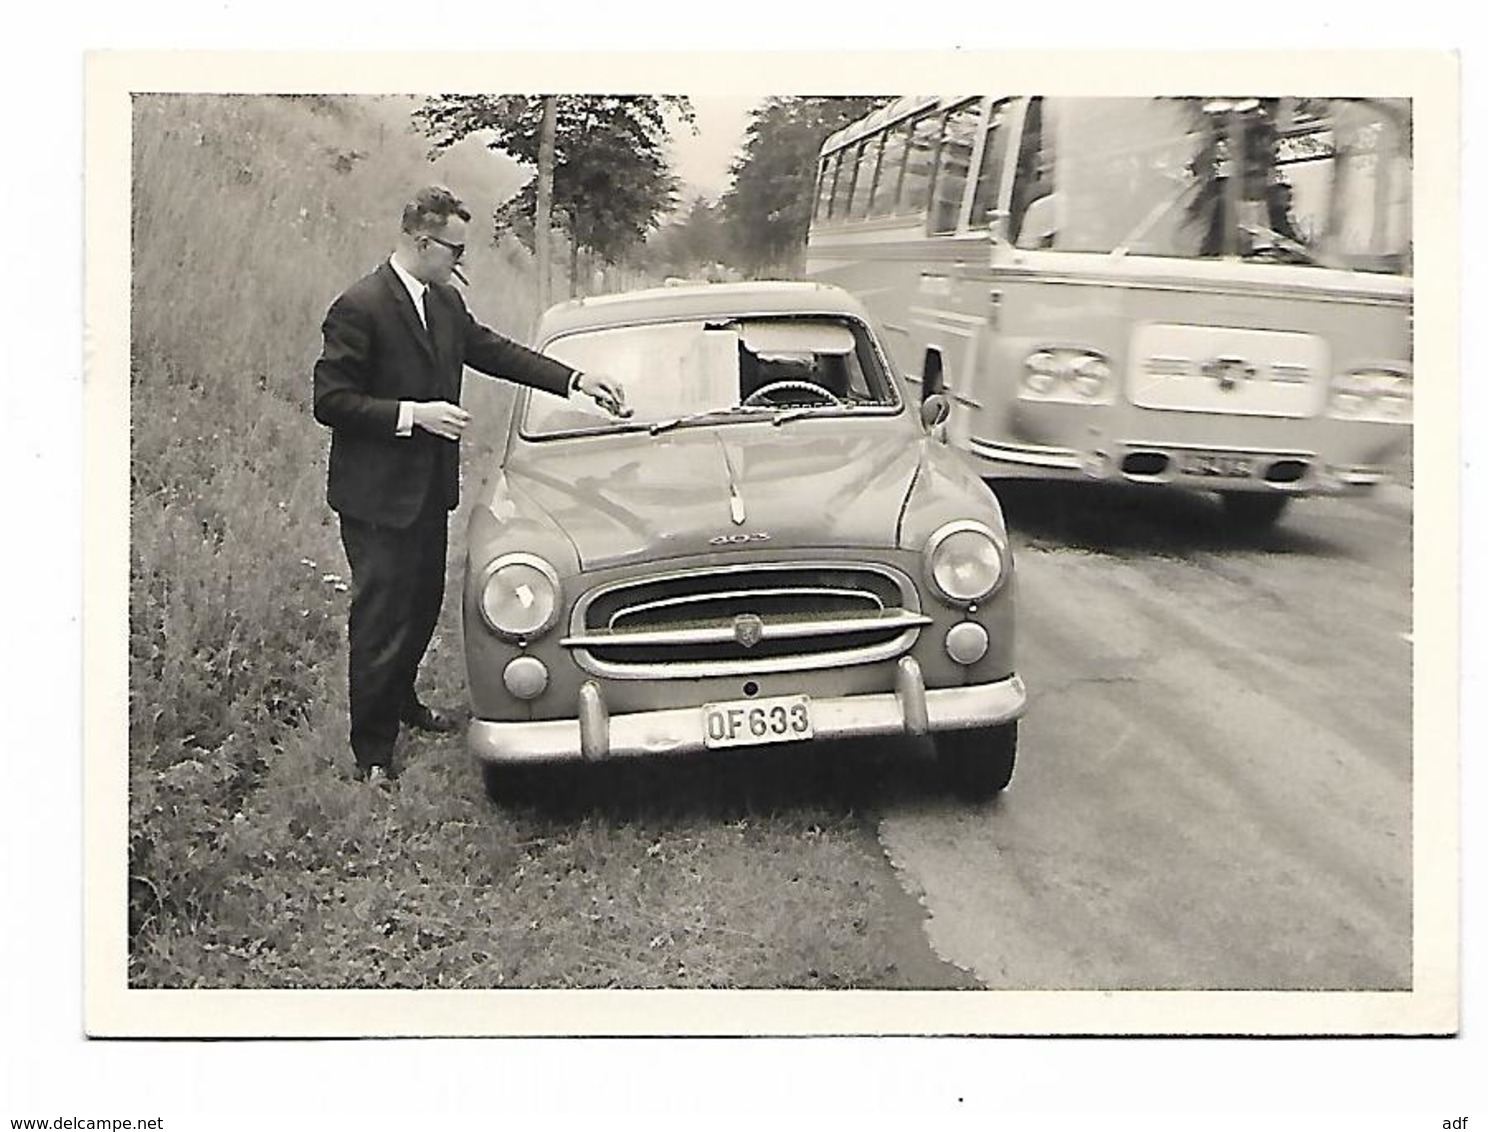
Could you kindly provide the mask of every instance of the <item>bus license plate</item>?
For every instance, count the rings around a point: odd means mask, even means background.
[[[1181,466],[1187,475],[1221,478],[1250,478],[1254,472],[1255,466],[1252,457],[1217,453],[1192,453],[1185,456]]]
[[[704,704],[701,710],[704,739],[707,748],[735,747],[810,739],[813,735],[809,697],[802,695]]]

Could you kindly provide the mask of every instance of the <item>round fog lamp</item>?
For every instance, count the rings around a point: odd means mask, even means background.
[[[970,665],[982,659],[988,650],[989,643],[988,634],[983,626],[974,622],[964,621],[952,627],[947,634],[945,644],[948,655],[959,664]]]
[[[503,682],[508,691],[519,699],[530,700],[536,699],[546,690],[548,683],[548,671],[543,663],[534,657],[524,656],[513,659],[505,668],[503,674]]]

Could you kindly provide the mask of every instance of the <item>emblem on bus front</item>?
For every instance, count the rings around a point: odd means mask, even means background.
[[[1252,381],[1256,375],[1256,368],[1243,358],[1235,356],[1221,356],[1205,361],[1201,367],[1201,371],[1205,376],[1216,380],[1220,390],[1226,392],[1234,390],[1241,381]]]
[[[733,628],[735,640],[744,648],[751,649],[762,639],[764,626],[762,619],[758,616],[753,614],[742,614],[735,618]]]

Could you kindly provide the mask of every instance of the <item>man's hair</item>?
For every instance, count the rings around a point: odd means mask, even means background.
[[[472,217],[461,200],[445,187],[434,185],[420,189],[404,207],[401,222],[401,230],[406,234],[437,234],[443,232],[451,216],[456,216],[468,223]]]

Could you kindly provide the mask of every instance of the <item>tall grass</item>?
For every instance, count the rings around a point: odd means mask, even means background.
[[[341,653],[345,569],[333,517],[324,503],[326,437],[310,415],[310,373],[324,311],[338,292],[385,257],[395,238],[399,211],[412,189],[448,171],[429,168],[420,139],[398,128],[388,109],[370,102],[318,98],[138,96],[134,108],[132,244],[131,832],[137,920],[169,911],[193,912],[221,878],[201,873],[213,847],[291,730],[305,725],[325,736],[344,735]],[[472,242],[471,272],[482,288],[471,300],[486,319],[519,334],[536,311],[524,252]],[[467,156],[456,190],[489,203],[515,175],[491,157],[487,184]]]

